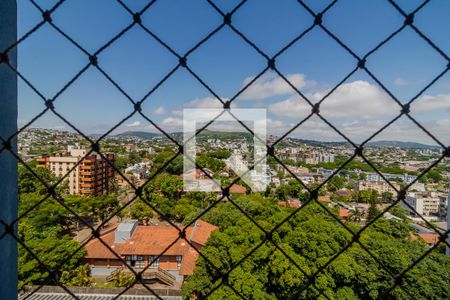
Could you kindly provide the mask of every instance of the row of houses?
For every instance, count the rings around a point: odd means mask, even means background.
[[[278,151],[277,156],[282,160],[291,160],[295,162],[304,162],[307,164],[315,164],[323,162],[326,163],[334,162],[335,158],[334,154],[329,152],[312,150],[304,149],[306,150],[289,147]]]

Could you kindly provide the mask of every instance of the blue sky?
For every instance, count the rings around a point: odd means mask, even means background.
[[[312,101],[317,101],[355,67],[356,60],[317,26],[302,39],[277,58],[277,68]],[[406,102],[446,68],[447,61],[420,38],[410,28],[406,29],[367,59],[367,66],[400,101]],[[150,90],[178,63],[177,58],[136,25],[98,56],[100,66],[135,100],[139,100]],[[228,27],[225,27],[188,57],[188,65],[223,99],[231,98],[242,86],[266,67],[266,60]],[[321,113],[353,140],[362,141],[395,116],[400,109],[364,71],[357,71],[345,84],[322,103]],[[53,97],[88,61],[88,57],[47,24],[19,46],[19,71],[47,98]],[[133,110],[132,104],[97,70],[91,67],[55,101],[56,110],[86,133],[103,133]],[[403,17],[386,1],[341,0],[324,15],[323,24],[361,57],[403,24]],[[250,0],[233,15],[233,24],[258,46],[267,55],[272,56],[313,23],[311,15],[294,0],[270,1]],[[205,1],[162,0],[157,2],[142,15],[142,22],[179,54],[183,55],[199,41],[222,23],[222,17]],[[131,15],[114,0],[68,0],[51,15],[55,24],[89,52],[94,52],[133,21]],[[185,69],[180,69],[143,103],[143,113],[167,130],[181,130],[181,112],[184,107],[216,107],[219,102]],[[310,113],[310,108],[276,74],[267,72],[256,82],[254,87],[236,99],[235,106],[242,108],[264,107],[268,109],[268,133],[280,135]],[[450,144],[450,76],[448,72],[412,106],[411,113],[445,144]],[[450,28],[450,1],[438,0],[429,2],[416,16],[414,24],[446,53],[450,53],[450,40],[447,35]],[[404,140],[435,144],[409,120],[403,117],[376,139]],[[44,109],[43,101],[21,81],[19,85],[19,125],[23,124]],[[341,140],[339,136],[317,118],[311,118],[299,130],[293,131],[292,136],[321,140]],[[28,0],[18,0],[19,36],[24,34],[42,19],[40,13]],[[116,131],[137,130],[154,130],[143,118],[135,116],[128,120]],[[66,125],[50,112],[31,126],[68,129]],[[404,0],[397,3],[407,12],[414,10],[422,1]],[[222,11],[229,12],[239,1],[214,1]],[[133,12],[140,10],[148,1],[124,0]],[[330,1],[305,1],[316,12],[321,11]],[[36,2],[44,9],[49,9],[57,1],[41,0]]]

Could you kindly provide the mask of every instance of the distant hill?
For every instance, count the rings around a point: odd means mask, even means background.
[[[248,141],[253,140],[253,135],[248,132],[233,132],[217,131],[213,131],[205,129],[195,138],[199,141],[204,141],[210,139],[216,139],[224,141],[229,141],[236,140],[244,138]],[[183,132],[175,132],[170,134],[175,140],[182,141],[183,137]]]
[[[226,141],[238,140],[244,138],[250,142],[254,137],[248,132],[237,132],[215,131],[205,129],[197,137],[197,141],[204,141],[210,139],[216,139]],[[413,142],[391,141],[384,140],[380,141],[375,141],[367,143],[367,146],[373,147],[384,148],[422,149],[438,149],[440,146],[436,146]],[[349,142],[343,142],[331,141],[331,142],[311,140],[289,137],[283,141],[288,143],[290,141],[314,146],[329,147],[350,146]],[[125,138],[134,137],[144,139],[152,139],[156,137],[166,137],[160,133],[137,131],[128,131],[116,135],[116,137],[121,137]],[[168,134],[178,141],[183,141],[183,132],[174,132]]]
[[[391,141],[372,141],[374,142],[369,142],[365,145],[372,147],[385,148],[394,148],[415,149],[436,149],[440,146],[435,146],[429,145],[413,142]],[[314,146],[332,147],[341,146],[350,146],[349,142],[329,142],[309,140],[294,138],[288,138],[294,141]]]
[[[254,137],[248,132],[231,132],[219,131],[203,130],[197,137],[198,140],[217,139],[226,141],[227,140],[235,140],[243,138],[250,140]],[[115,135],[115,137],[129,138],[134,137],[144,139],[152,139],[156,137],[166,137],[160,133],[147,132],[139,131],[128,131]],[[183,140],[183,132],[174,132],[168,134],[176,140]]]
[[[125,138],[134,137],[144,139],[152,139],[156,137],[161,136],[161,134],[151,132],[137,131],[129,131],[125,132],[115,135],[115,137],[121,137]]]
[[[253,139],[253,135],[251,133],[247,132],[232,132],[218,131],[204,130],[196,137],[199,139],[212,139],[227,140],[231,140],[244,138],[248,140]]]
[[[289,137],[288,139],[293,141],[309,145],[314,146],[331,147],[346,146],[350,146],[350,143],[346,142],[336,142],[330,141],[332,142],[323,141],[309,140],[305,139],[293,138]]]
[[[372,147],[383,147],[383,148],[387,147],[396,148],[417,149],[430,149],[441,148],[438,146],[428,145],[414,142],[410,142],[392,141],[376,141],[372,142],[369,142],[368,145]]]

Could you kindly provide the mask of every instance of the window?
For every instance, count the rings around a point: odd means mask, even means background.
[[[145,266],[144,256],[137,256],[137,260],[135,262],[135,267],[138,268],[144,268]]]
[[[180,269],[181,267],[182,260],[182,256],[178,255],[176,256],[177,264],[177,269]]]
[[[150,268],[158,268],[159,266],[159,259],[157,255],[151,255],[150,254],[149,259]]]
[[[132,256],[127,256],[125,257],[126,263],[132,267],[139,268],[143,268],[145,267],[145,263],[144,256],[130,255]]]
[[[127,256],[125,257],[126,263],[132,267],[134,267],[134,260],[132,260],[132,256]]]

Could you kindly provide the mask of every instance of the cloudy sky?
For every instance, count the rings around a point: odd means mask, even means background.
[[[276,59],[277,67],[284,76],[314,104],[327,96],[320,106],[320,114],[354,142],[361,142],[399,114],[401,108],[364,70],[358,70],[337,89],[330,93],[337,84],[355,68],[356,60],[317,26]],[[445,69],[448,62],[408,27],[367,59],[367,67],[392,93],[402,103],[408,102]],[[135,26],[98,55],[99,66],[134,100],[140,100],[172,69],[178,64],[178,59],[141,28]],[[228,27],[224,28],[188,56],[187,61],[190,68],[224,101],[233,97],[267,66],[266,60]],[[85,133],[103,133],[132,112],[133,108],[128,99],[95,68],[90,67],[65,91],[55,101],[56,110]],[[52,98],[88,61],[87,55],[75,47],[47,23],[19,46],[19,71],[47,98]],[[323,24],[358,55],[363,56],[388,36],[402,26],[404,19],[387,1],[343,0],[334,5],[323,17]],[[233,17],[232,24],[269,56],[273,56],[313,23],[311,15],[294,0],[270,1],[250,0],[239,9]],[[223,18],[205,1],[166,0],[157,2],[142,15],[142,23],[176,52],[183,55],[213,30],[222,24]],[[68,0],[57,9],[52,17],[54,23],[90,53],[95,52],[132,21],[131,14],[114,1]],[[303,99],[276,73],[267,71],[234,100],[233,108],[267,108],[269,134],[281,135],[311,114],[311,106]],[[167,131],[182,131],[182,108],[212,108],[221,106],[219,100],[185,69],[179,68],[171,77],[146,99],[143,105],[143,113]],[[411,106],[411,115],[446,145],[450,144],[450,72],[446,72],[438,81],[415,100]],[[432,1],[415,15],[414,24],[446,53],[450,54],[450,42],[448,38],[450,1]],[[403,116],[374,139],[381,140],[399,140],[436,144],[412,121]],[[318,117],[312,116],[290,135],[308,139],[334,141],[343,139],[335,131]],[[23,82],[19,83],[19,125],[24,124],[44,109],[43,101]],[[23,35],[41,20],[40,11],[27,0],[20,0],[19,5],[19,35]],[[115,131],[139,130],[155,131],[148,121],[139,116],[133,116]],[[68,129],[67,125],[51,113],[47,113],[30,127]],[[404,0],[397,3],[408,13],[413,11],[422,1]],[[304,1],[316,12],[323,10],[330,1]],[[224,12],[230,12],[238,1],[215,1]],[[140,10],[147,1],[124,1],[133,12]],[[36,2],[44,9],[50,9],[56,1],[42,0]]]

